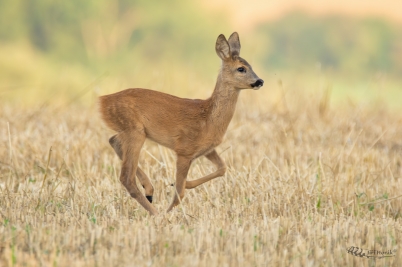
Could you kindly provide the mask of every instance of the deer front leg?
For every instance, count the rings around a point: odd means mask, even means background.
[[[213,173],[193,181],[186,181],[186,189],[191,189],[196,187],[215,178],[222,176],[225,174],[227,168],[225,163],[222,159],[217,153],[215,149],[213,151],[206,155],[206,158],[210,160],[217,168],[217,170]]]
[[[137,171],[139,154],[146,137],[144,133],[137,130],[132,130],[132,131],[120,133],[119,136],[122,154],[122,166],[121,171],[120,180],[132,197],[139,203],[152,215],[158,214],[157,210],[153,206],[142,194],[139,190],[136,183],[135,179]]]
[[[187,176],[192,160],[185,157],[179,156],[178,157],[177,161],[176,180],[175,188],[176,188],[174,195],[173,200],[167,211],[168,212],[172,210],[176,205],[178,205],[183,198],[186,185],[186,180]]]

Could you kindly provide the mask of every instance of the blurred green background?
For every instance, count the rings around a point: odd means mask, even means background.
[[[239,32],[242,45],[242,55],[252,64],[258,75],[267,82],[264,90],[289,89],[311,91],[324,89],[330,90],[334,102],[341,102],[348,99],[383,101],[389,107],[399,107],[402,94],[401,78],[402,70],[402,28],[400,24],[379,16],[358,16],[339,14],[316,16],[294,8],[276,17],[264,20],[263,14],[258,22],[239,21],[232,14],[235,7],[227,8],[221,3],[221,8],[213,8],[213,1],[173,1],[118,0],[114,1],[94,0],[81,1],[27,0],[0,0],[0,104],[11,103],[29,106],[34,105],[94,102],[97,95],[109,93],[132,87],[150,88],[186,97],[206,98],[212,92],[220,62],[215,53],[214,47],[217,36],[222,32],[228,37],[234,30]],[[255,10],[265,8],[256,4]],[[240,5],[236,12],[242,13]],[[244,24],[248,27],[235,27]]]

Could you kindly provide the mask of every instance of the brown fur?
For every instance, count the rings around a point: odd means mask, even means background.
[[[139,191],[135,182],[136,175],[144,187],[147,195],[152,197],[153,187],[145,173],[138,166],[138,158],[140,150],[146,138],[154,141],[175,151],[177,155],[176,194],[168,211],[178,204],[184,195],[184,188],[193,188],[214,178],[224,175],[226,169],[226,165],[216,152],[214,148],[220,144],[234,113],[240,89],[251,88],[259,79],[245,60],[239,57],[240,49],[240,43],[237,33],[233,33],[228,41],[222,34],[218,37],[216,45],[216,52],[222,60],[222,65],[212,97],[205,100],[181,98],[152,90],[136,88],[100,97],[100,110],[102,118],[109,127],[119,133],[108,140],[122,161],[121,181],[131,195],[152,214],[157,214],[156,210]],[[204,155],[219,168],[216,172],[194,181],[186,181],[187,174],[192,161]],[[247,72],[241,74],[237,69],[242,66]]]

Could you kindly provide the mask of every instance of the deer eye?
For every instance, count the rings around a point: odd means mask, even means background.
[[[237,70],[238,72],[245,73],[246,71],[244,67],[241,67],[237,68]]]

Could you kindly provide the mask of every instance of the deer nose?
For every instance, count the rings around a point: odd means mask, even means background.
[[[255,83],[252,84],[253,89],[254,87],[258,87],[258,88],[262,86],[263,86],[264,82],[262,79],[258,79]]]
[[[263,86],[264,82],[262,79],[258,79],[256,83],[256,86]]]

